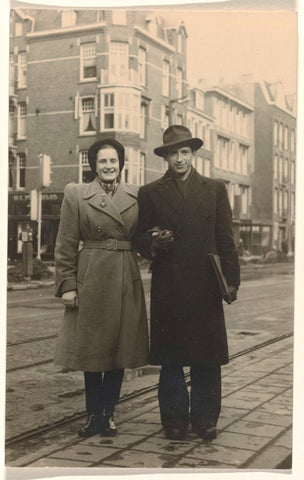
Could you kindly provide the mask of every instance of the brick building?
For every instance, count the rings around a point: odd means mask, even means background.
[[[30,191],[39,187],[39,154],[46,153],[52,159],[52,184],[42,191],[42,252],[45,258],[52,258],[64,188],[66,182],[87,182],[90,178],[87,154],[88,148],[96,139],[111,136],[124,144],[126,151],[126,161],[123,177],[129,183],[142,184],[160,177],[165,167],[163,160],[153,155],[153,148],[159,144],[163,131],[169,124],[169,114],[172,122],[185,122],[185,104],[177,101],[187,95],[186,54],[187,33],[184,24],[170,26],[167,20],[154,15],[150,11],[100,10],[78,10],[33,9],[11,11],[10,39],[10,129],[9,154],[9,257],[14,259],[21,249],[20,233],[30,222]],[[35,231],[36,221],[30,224]]]

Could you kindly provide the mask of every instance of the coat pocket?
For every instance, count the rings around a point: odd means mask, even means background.
[[[85,279],[88,268],[90,256],[90,251],[83,249],[78,253],[77,266],[77,282],[79,283],[83,283]]]

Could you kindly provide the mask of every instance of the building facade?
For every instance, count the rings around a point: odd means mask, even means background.
[[[164,19],[145,11],[107,10],[11,10],[10,41],[10,124],[9,157],[9,258],[15,258],[22,250],[21,233],[30,224],[35,236],[36,222],[30,222],[30,191],[39,187],[39,155],[45,153],[51,157],[52,164],[51,185],[42,191],[42,252],[45,258],[52,258],[58,228],[61,203],[65,184],[69,182],[80,183],[90,181],[91,177],[87,153],[89,147],[94,141],[107,137],[115,138],[124,145],[126,152],[123,180],[129,183],[140,185],[160,177],[165,168],[164,161],[153,154],[153,149],[159,144],[164,129],[172,122],[186,123],[186,105],[178,101],[187,95],[186,48],[187,34],[184,24],[170,26]]]
[[[233,229],[235,244],[239,245],[241,238],[243,242],[243,230],[251,225],[252,216],[251,207],[252,194],[251,189],[251,180],[254,167],[254,108],[252,104],[234,95],[222,87],[208,88],[205,94],[205,107],[208,114],[214,118],[212,137],[213,160],[210,173],[212,177],[220,179],[225,182],[233,214]],[[251,245],[246,245],[247,249],[251,251]]]
[[[255,107],[256,120],[255,125],[255,169],[252,181],[252,209],[253,223],[260,229],[255,233],[261,237],[261,253],[271,250],[275,250],[290,254],[294,252],[295,200],[296,166],[296,126],[295,95],[285,96],[281,82],[269,83],[264,81],[254,83]]]

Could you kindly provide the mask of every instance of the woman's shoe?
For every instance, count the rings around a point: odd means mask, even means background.
[[[117,433],[117,429],[115,424],[113,414],[111,417],[107,417],[105,414],[102,418],[101,426],[101,430],[100,432],[102,436],[115,436]]]
[[[79,436],[82,437],[87,438],[95,435],[101,432],[101,420],[100,415],[94,414],[90,414],[88,417],[86,424],[79,430]]]

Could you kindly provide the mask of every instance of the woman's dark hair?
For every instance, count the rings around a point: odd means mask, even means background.
[[[96,160],[98,151],[103,147],[108,146],[106,145],[113,147],[117,152],[119,160],[119,168],[120,172],[121,172],[124,166],[124,161],[125,151],[123,146],[117,141],[111,138],[112,139],[106,139],[100,140],[91,145],[91,146],[88,151],[88,159],[90,167],[93,173],[95,174],[96,170]]]

